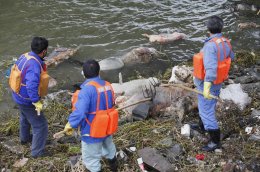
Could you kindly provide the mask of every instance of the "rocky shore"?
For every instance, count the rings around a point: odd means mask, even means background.
[[[223,101],[218,103],[217,114],[223,134],[222,137],[222,145],[223,149],[210,153],[201,152],[200,147],[208,140],[208,136],[192,130],[188,134],[182,132],[184,125],[196,122],[198,117],[196,98],[196,94],[180,88],[170,87],[156,87],[156,94],[152,101],[137,105],[120,112],[120,127],[114,138],[118,153],[117,157],[120,163],[120,171],[138,171],[139,167],[137,159],[141,157],[147,171],[256,171],[260,171],[260,90],[260,55],[249,52],[238,52],[236,55],[236,60],[233,64],[231,70],[230,78],[223,86],[223,91],[233,85],[241,87],[244,94],[248,96],[242,107],[233,99]],[[30,145],[22,146],[19,143],[19,120],[17,116],[6,115],[6,122],[0,124],[0,167],[1,171],[81,171],[85,169],[80,162],[80,143],[78,136],[66,137],[54,140],[51,136],[56,132],[62,130],[68,116],[71,111],[70,102],[70,96],[67,90],[64,90],[48,95],[45,100],[45,111],[49,124],[49,136],[47,149],[53,152],[53,156],[44,158],[34,159],[30,158]],[[143,98],[142,92],[140,88],[135,86],[150,82],[151,78],[132,81],[128,82],[136,82],[130,87],[128,84],[128,89],[121,88],[123,84],[113,84],[118,97],[117,102],[119,107],[131,102],[137,101]],[[192,68],[180,66],[168,70],[169,72],[155,81],[166,81],[177,82],[187,86],[193,89],[191,72]],[[235,93],[230,91],[231,97],[235,97],[240,94],[239,89],[235,89]],[[106,166],[106,162],[104,161],[103,170],[107,171]],[[241,96],[236,99],[242,99]]]

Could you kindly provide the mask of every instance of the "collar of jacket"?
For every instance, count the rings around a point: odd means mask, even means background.
[[[209,37],[205,40],[205,43],[216,37],[222,37],[222,33],[216,33],[218,34],[214,34]]]
[[[80,86],[82,90],[82,88],[89,82],[92,81],[96,81],[100,80],[100,77],[98,75],[97,77],[86,79],[82,85]]]
[[[31,51],[30,53],[29,51],[29,55],[34,56],[41,64],[42,66],[44,63],[42,58],[41,58],[35,53]]]

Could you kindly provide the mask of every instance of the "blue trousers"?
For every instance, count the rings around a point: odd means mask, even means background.
[[[97,143],[87,143],[83,141],[81,142],[82,144],[82,157],[83,163],[89,171],[93,172],[97,172],[101,170],[101,165],[100,161],[103,155],[106,159],[113,159],[116,153],[116,148],[112,140],[112,136],[108,136],[104,141]]]
[[[198,95],[198,104],[199,114],[204,126],[205,130],[212,130],[219,129],[218,123],[216,118],[215,111],[217,100],[215,99],[205,99],[203,95],[199,94]],[[215,85],[214,84],[211,86],[210,93],[213,95],[217,96],[220,94],[221,84]],[[194,81],[196,86],[198,90],[203,92],[204,82],[196,79]]]
[[[45,118],[43,113],[41,112],[40,116],[38,116],[34,106],[33,105],[29,106],[23,105],[18,105],[20,110],[20,140],[23,142],[30,142],[32,138],[31,155],[34,157],[41,156],[44,152],[45,146],[48,134],[48,124],[46,118]],[[32,127],[32,135],[31,137],[30,130]]]

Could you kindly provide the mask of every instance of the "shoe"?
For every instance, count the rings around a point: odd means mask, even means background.
[[[112,159],[108,159],[109,167],[109,169],[113,172],[117,172],[118,165],[117,161],[116,156]]]
[[[45,152],[39,155],[32,156],[32,158],[46,157],[49,157],[53,155],[54,154],[48,151],[43,151]]]
[[[221,148],[220,139],[220,130],[218,129],[214,130],[208,130],[208,131],[210,135],[210,142],[206,145],[202,147],[202,151],[206,151],[209,152],[216,150],[214,149],[219,149]]]

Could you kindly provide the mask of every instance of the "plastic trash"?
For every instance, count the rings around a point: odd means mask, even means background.
[[[205,155],[203,154],[197,154],[196,157],[197,160],[204,160],[205,159]]]
[[[187,137],[190,137],[190,125],[189,124],[185,124],[182,128],[181,126],[181,135],[183,135]]]
[[[147,172],[144,167],[144,164],[142,158],[138,158],[137,161],[140,168],[142,172]]]

